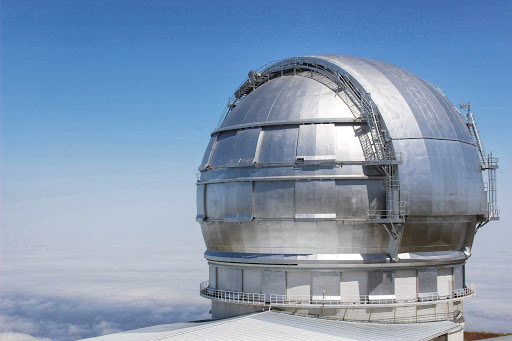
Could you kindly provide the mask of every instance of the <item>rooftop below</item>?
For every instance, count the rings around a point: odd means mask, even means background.
[[[266,311],[237,317],[217,320],[180,323],[161,325],[87,339],[91,341],[128,341],[173,340],[247,340],[278,339],[308,340],[370,340],[382,341],[397,340],[430,340],[443,335],[457,332],[462,328],[459,324],[449,321],[421,323],[417,324],[390,324],[358,323],[312,317],[273,311]]]

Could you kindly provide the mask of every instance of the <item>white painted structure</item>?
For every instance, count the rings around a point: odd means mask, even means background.
[[[156,326],[87,339],[89,341],[121,341],[208,340],[214,341],[285,340],[308,341],[315,340],[338,341],[353,341],[357,340],[374,341],[414,341],[425,340],[444,341],[448,340],[463,341],[460,337],[461,326],[453,322],[448,321],[417,324],[366,324],[288,314],[270,311],[213,321],[191,322]]]

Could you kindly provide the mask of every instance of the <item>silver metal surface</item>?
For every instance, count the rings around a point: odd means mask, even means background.
[[[319,284],[332,297],[341,289],[330,276],[282,271],[288,268],[303,269],[310,267],[327,271],[335,269],[359,269],[369,275],[354,278],[345,284],[350,292],[357,283],[369,294],[368,300],[404,298],[419,287],[422,301],[434,294],[445,299],[447,288],[466,291],[462,263],[469,257],[475,231],[498,214],[496,204],[495,161],[485,158],[475,125],[461,115],[438,88],[400,68],[384,62],[339,55],[321,55],[285,59],[251,72],[230,100],[219,124],[214,130],[199,169],[197,213],[207,248],[205,255],[211,265],[230,268],[253,267],[248,278],[242,277],[241,287],[265,287],[261,294],[285,297],[311,290],[312,297],[318,298]],[[457,266],[448,275],[441,270],[429,273],[428,267]],[[482,170],[489,170],[489,191],[484,190]],[[418,270],[418,278],[399,277],[412,270]],[[225,309],[219,316],[233,313],[217,304],[216,309]],[[430,307],[426,307],[416,315],[428,314]],[[404,270],[396,278],[393,271],[399,268]],[[301,302],[311,298],[299,294]],[[414,306],[420,299],[414,295]]]
[[[258,264],[263,266],[288,265],[303,267],[331,267],[371,269],[384,268],[417,267],[430,266],[444,264],[459,264],[467,259],[467,255],[461,251],[452,251],[413,253],[403,253],[399,254],[399,262],[390,262],[389,257],[386,253],[376,253],[366,254],[350,253],[340,254],[328,253],[306,254],[276,253],[270,254],[268,253],[226,252],[206,250],[205,254],[205,258],[209,259],[211,263],[222,262],[229,262],[230,266],[258,266]],[[361,239],[374,241],[372,238],[364,238],[364,233]],[[349,239],[352,231],[347,231],[346,235]],[[366,246],[358,249],[361,250],[367,249]],[[323,251],[329,250],[326,247]],[[376,226],[375,231],[379,230]]]
[[[271,253],[274,248],[267,242],[269,237],[284,240],[282,249],[292,253],[319,253],[308,232],[302,236],[284,231],[274,231],[273,226],[280,221],[295,220],[300,231],[308,226],[320,232],[315,224],[299,228],[299,222],[330,220],[370,219],[372,212],[387,212],[385,181],[373,180],[356,182],[338,179],[344,172],[347,176],[379,174],[375,167],[365,166],[365,157],[357,129],[361,124],[346,103],[329,88],[317,80],[300,76],[284,76],[269,81],[252,91],[230,111],[211,140],[201,166],[201,182],[206,189],[200,189],[198,195],[204,192],[205,212],[198,213],[198,220],[203,221],[203,231],[208,247],[218,251],[250,251]],[[386,63],[373,62],[353,57],[317,56],[347,74],[369,93],[383,118],[395,150],[404,164],[398,165],[399,197],[408,204],[404,209],[411,224],[405,224],[400,252],[456,250],[466,247],[477,216],[483,214],[485,207],[482,178],[478,154],[460,116],[439,91],[417,77]],[[246,222],[254,224],[250,248],[245,241],[244,228],[234,229],[224,224],[231,222]],[[453,216],[476,217],[458,225],[457,235],[449,231],[455,226],[443,219]],[[372,239],[382,241],[375,250],[379,254],[387,245],[386,229],[381,229]],[[324,236],[315,233],[314,240],[331,241],[339,227],[334,227]],[[437,220],[423,224],[415,222],[414,216],[434,216]],[[347,250],[345,240],[337,238],[339,244],[332,251]],[[255,222],[262,219],[270,221],[267,230]],[[217,236],[214,243],[209,242],[210,236]],[[275,181],[267,185],[259,181]],[[207,222],[220,221],[213,225]],[[225,228],[229,235],[221,232]]]

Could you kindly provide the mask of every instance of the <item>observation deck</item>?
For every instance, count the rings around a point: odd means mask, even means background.
[[[241,304],[259,306],[289,307],[304,308],[357,308],[400,307],[409,306],[430,305],[443,302],[452,302],[464,300],[475,296],[476,292],[475,288],[471,283],[467,282],[465,287],[461,289],[451,290],[449,294],[445,295],[440,295],[436,292],[428,293],[422,293],[417,297],[412,298],[399,295],[362,295],[358,296],[328,297],[305,295],[289,295],[269,294],[238,292],[214,289],[209,286],[209,281],[205,281],[200,284],[200,295],[206,298],[227,303]]]

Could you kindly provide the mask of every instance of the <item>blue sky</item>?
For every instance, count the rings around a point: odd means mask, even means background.
[[[383,60],[402,67],[440,87],[455,104],[470,101],[476,114],[485,145],[502,159],[502,168],[508,164],[509,151],[503,140],[510,122],[512,63],[512,7],[508,1],[373,1],[359,2],[327,1],[314,5],[308,2],[125,1],[6,1],[2,9],[2,174],[5,230],[30,231],[34,238],[46,244],[77,243],[84,237],[105,241],[123,229],[123,238],[137,240],[151,233],[169,239],[169,230],[180,230],[180,238],[186,238],[188,229],[199,231],[193,222],[195,173],[209,134],[215,125],[227,99],[249,71],[271,61],[293,56],[326,53],[337,53]],[[146,227],[141,237],[140,224]]]
[[[336,53],[382,60],[399,66],[440,87],[454,104],[470,101],[475,112],[485,147],[501,159],[498,180],[502,221],[487,225],[477,236],[474,253],[499,244],[503,249],[512,235],[507,211],[511,203],[510,161],[511,153],[508,144],[512,102],[512,3],[507,1],[325,1],[316,3],[303,1],[91,1],[3,0],[2,4],[1,55],[1,112],[0,176],[2,207],[1,242],[8,247],[27,246],[58,250],[94,247],[109,251],[113,248],[138,252],[149,248],[202,243],[199,227],[195,221],[195,175],[210,133],[215,126],[228,98],[250,70],[272,61],[294,56],[327,53]]]

